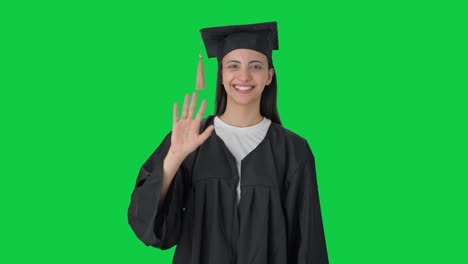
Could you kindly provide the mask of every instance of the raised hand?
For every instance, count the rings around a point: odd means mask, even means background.
[[[178,104],[175,102],[173,109],[173,121],[170,152],[176,156],[183,159],[196,149],[199,146],[209,137],[214,129],[213,125],[208,126],[200,135],[199,131],[201,120],[206,107],[206,101],[204,98],[194,120],[193,116],[197,99],[197,93],[194,92],[189,106],[188,103],[190,98],[189,93],[185,95],[181,118],[178,118]]]

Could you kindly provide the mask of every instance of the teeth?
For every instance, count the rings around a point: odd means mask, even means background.
[[[253,88],[253,86],[236,86],[238,85],[234,86],[235,88],[243,91],[248,90]]]

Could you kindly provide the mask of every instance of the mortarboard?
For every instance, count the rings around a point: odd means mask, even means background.
[[[262,23],[242,25],[237,25],[205,28],[200,30],[200,32],[206,48],[208,58],[217,57],[219,63],[225,55],[231,51],[237,49],[251,49],[262,53],[271,59],[272,54],[272,50],[278,50],[278,45],[277,22],[268,22],[266,23]],[[202,59],[202,57],[200,53],[197,75],[197,80],[196,89],[204,89],[204,77]]]

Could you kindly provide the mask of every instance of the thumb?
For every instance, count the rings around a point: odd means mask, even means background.
[[[199,137],[201,141],[200,142],[201,145],[212,133],[214,129],[214,125],[210,125],[210,126],[206,128],[202,134],[200,134],[200,137]]]

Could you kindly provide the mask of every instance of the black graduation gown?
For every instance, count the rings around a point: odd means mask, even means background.
[[[241,161],[241,197],[239,205],[236,199],[236,189],[239,179],[235,159],[222,140],[215,132],[198,148],[186,158],[174,177],[163,204],[158,204],[162,185],[163,161],[170,146],[171,132],[167,135],[159,146],[143,165],[139,173],[128,210],[128,222],[137,236],[144,244],[162,249],[167,249],[177,245],[173,261],[176,264],[219,264],[223,263],[256,264],[309,264],[328,263],[328,259],[320,207],[314,157],[306,140],[275,123],[271,123],[265,139]],[[213,123],[214,116],[210,116],[202,121],[200,132]]]

